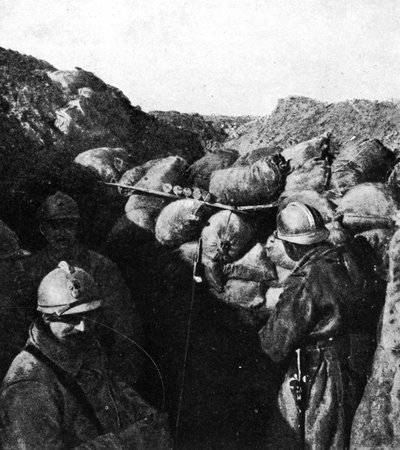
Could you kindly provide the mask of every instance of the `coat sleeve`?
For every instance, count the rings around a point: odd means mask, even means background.
[[[60,407],[54,399],[54,394],[44,385],[38,382],[25,381],[16,383],[3,391],[0,400],[0,426],[1,446],[2,450],[60,450],[65,448],[62,438],[63,427]],[[120,440],[115,434],[108,433],[88,442],[80,444],[76,449],[83,450],[123,450]]]
[[[263,350],[274,362],[281,362],[288,358],[293,351],[300,346],[302,342],[307,336],[312,324],[314,313],[314,309],[313,294],[307,286],[307,278],[302,276],[291,276],[287,281],[283,291],[267,323],[259,332],[260,341]]]

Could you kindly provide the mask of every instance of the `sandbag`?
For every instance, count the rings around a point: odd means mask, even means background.
[[[397,210],[397,203],[386,186],[381,183],[363,183],[349,190],[338,202],[337,214],[343,217],[342,222],[344,226],[350,229],[360,231],[375,228],[381,228],[390,227],[393,223],[393,216]]]
[[[240,259],[232,263],[226,264],[224,267],[224,273],[228,279],[238,279],[259,282],[269,282],[272,280],[276,279],[276,272],[273,264],[267,255],[266,248],[261,243],[257,243],[253,248]]]
[[[326,133],[319,136],[286,149],[281,152],[281,154],[289,163],[291,172],[303,167],[306,162],[312,159],[323,159],[326,155],[329,149],[330,141],[330,133]]]
[[[190,241],[192,242],[187,242],[179,246],[179,248],[175,250],[175,253],[180,261],[181,261],[187,266],[191,268],[193,268],[194,262],[196,261],[198,249],[198,241]]]
[[[378,228],[376,229],[371,229],[357,234],[357,236],[363,236],[367,240],[369,244],[372,248],[374,254],[376,266],[376,274],[383,280],[387,280],[388,275],[389,259],[389,247],[391,239],[394,233],[394,228]]]
[[[111,182],[119,179],[122,174],[132,167],[128,152],[121,148],[115,148],[103,147],[101,148],[91,149],[77,155],[74,162],[82,166],[90,169],[100,176],[103,181]]]
[[[356,163],[360,170],[364,181],[375,182],[384,182],[393,168],[395,163],[395,156],[393,152],[387,148],[377,139],[368,139],[364,140],[356,140],[348,142],[341,147],[337,156],[337,159],[346,160]]]
[[[238,279],[229,279],[225,285],[223,294],[221,298],[224,302],[236,308],[257,309],[265,304],[265,294],[267,290],[267,285],[261,282]]]
[[[400,201],[400,163],[399,163],[397,164],[396,164],[388,178],[387,183],[387,185],[390,190],[397,201]]]
[[[157,159],[153,159],[149,160],[142,165],[142,167],[145,172],[149,171],[152,167],[161,162],[164,158],[155,158]]]
[[[163,245],[170,247],[177,247],[186,242],[191,241],[200,237],[201,231],[207,219],[211,214],[211,208],[199,201],[194,199],[182,199],[174,202],[166,206],[161,212],[156,222],[155,233],[156,239]]]
[[[351,231],[345,228],[338,221],[334,221],[325,224],[326,228],[328,229],[330,233],[328,238],[328,242],[335,246],[335,247],[347,245],[352,239],[354,235]]]
[[[120,179],[118,180],[118,184],[129,186],[133,186],[144,176],[146,172],[142,166],[137,166],[124,172]],[[118,190],[120,194],[124,196],[128,196],[132,194],[131,190],[119,187]]]
[[[210,290],[214,295],[223,291],[225,276],[223,272],[223,266],[234,261],[242,256],[249,248],[255,232],[253,225],[250,221],[239,215],[226,210],[219,212],[211,217],[208,221],[209,225],[204,227],[201,235],[203,244],[202,259],[205,274]]]
[[[278,155],[271,158],[264,158],[247,167],[237,167],[214,171],[211,177],[209,189],[210,193],[216,197],[218,201],[225,204],[242,205],[253,205],[267,203],[273,200],[280,191],[283,185],[286,168],[286,162]]]
[[[331,174],[329,188],[330,191],[335,193],[339,197],[343,196],[345,192],[346,192],[353,187],[361,183],[369,181],[363,174],[360,168],[357,163],[349,160],[339,159],[335,159],[332,165],[331,170]]]
[[[178,184],[185,184],[188,166],[185,160],[176,156],[164,158],[154,164],[140,180],[134,186],[142,188],[161,191],[164,183],[169,183],[173,185]],[[146,195],[132,194],[129,198],[125,206],[125,211],[128,218],[133,222],[139,226],[154,232],[155,222],[160,212],[171,200],[156,197],[144,196]]]
[[[235,162],[232,167],[236,167],[249,166],[262,158],[271,157],[274,155],[282,152],[282,148],[277,146],[272,146],[270,147],[264,147],[255,149],[248,152],[240,156]]]
[[[301,191],[309,190],[313,190],[320,193],[324,192],[329,188],[330,170],[328,165],[325,160],[318,159],[314,158],[303,163],[303,165],[287,175],[284,191],[286,196],[288,196]]]
[[[280,295],[281,295],[284,289],[280,286],[270,286],[267,291],[265,295],[265,307],[267,311],[271,311],[273,310],[280,299]]]
[[[119,184],[130,185],[128,186],[133,186],[146,174],[146,170],[141,166],[136,166],[124,172],[120,179],[118,181]]]
[[[319,211],[325,223],[329,222],[333,220],[335,216],[335,211],[336,205],[330,201],[327,197],[315,191],[311,190],[305,190],[297,193],[291,192],[287,194],[285,190],[280,197],[280,209],[283,209],[289,203],[294,201],[298,201],[313,207]]]
[[[212,172],[230,167],[235,162],[239,155],[237,151],[232,149],[221,149],[216,152],[208,152],[201,158],[192,164],[190,168],[190,183],[194,186],[207,190],[209,189],[209,185]]]
[[[265,247],[261,243],[257,243],[253,248],[240,259],[224,266],[224,273],[227,278],[222,298],[223,301],[235,307],[249,309],[257,309],[265,304],[265,294],[268,287],[271,282],[276,279],[276,273],[273,264],[267,256]]]

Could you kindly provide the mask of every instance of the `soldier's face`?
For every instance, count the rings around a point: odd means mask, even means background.
[[[84,344],[93,333],[96,326],[96,319],[98,316],[97,311],[84,314],[73,314],[62,316],[56,321],[50,321],[49,324],[50,329],[54,337],[59,341],[68,346],[75,346]]]
[[[297,247],[290,242],[286,241],[283,241],[283,243],[287,256],[294,261],[299,261],[303,255],[303,253],[299,251],[298,247]]]
[[[64,250],[68,249],[72,246],[77,243],[78,227],[78,221],[73,219],[62,219],[60,220],[55,220],[44,222],[41,226],[41,230],[46,240],[51,247],[60,250]]]
[[[294,261],[290,259],[288,255],[286,254],[285,249],[283,245],[283,242],[272,234],[269,237],[267,241],[266,248],[267,255],[274,265],[281,267],[291,269],[294,267]]]

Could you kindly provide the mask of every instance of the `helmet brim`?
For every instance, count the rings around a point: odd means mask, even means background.
[[[279,239],[293,243],[301,245],[309,245],[326,241],[330,234],[329,230],[325,228],[325,229],[314,231],[308,233],[293,235],[279,233],[281,232],[277,231],[276,235]]]
[[[83,313],[97,309],[101,307],[101,300],[97,300],[86,303],[80,304],[72,308],[61,314],[61,316],[66,315]],[[50,307],[45,307],[38,304],[38,311],[44,314],[49,314],[60,313],[60,310],[69,305],[58,305]]]

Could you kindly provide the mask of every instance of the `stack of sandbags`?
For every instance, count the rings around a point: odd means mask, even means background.
[[[314,159],[324,159],[328,154],[330,146],[330,133],[326,133],[307,141],[302,142],[281,152],[281,154],[289,163],[291,172],[292,171],[299,169],[308,161]]]
[[[252,222],[237,214],[225,210],[213,215],[209,220],[208,226],[204,227],[201,235],[203,247],[202,256],[202,263],[204,267],[205,276],[211,293],[219,298],[224,289],[225,277],[223,270],[224,265],[232,262],[238,259],[247,251],[251,244],[255,231]]]
[[[77,155],[74,161],[75,163],[88,168],[99,176],[103,181],[112,182],[116,182],[121,176],[125,172],[132,167],[132,166],[128,152],[121,148],[115,148],[103,147],[101,148],[91,149]]]
[[[352,427],[351,444],[350,449],[390,449],[394,450],[400,448],[400,410],[399,406],[400,390],[400,331],[398,310],[400,286],[399,272],[400,262],[400,234],[398,230],[391,240],[389,252],[389,275],[384,308],[382,318],[382,325],[379,335],[377,349],[375,353],[372,372],[354,418]]]
[[[212,211],[212,209],[199,200],[189,198],[176,201],[166,206],[161,212],[156,222],[155,233],[156,239],[163,245],[175,248],[185,243],[199,238],[201,231]]]
[[[185,184],[187,176],[188,165],[184,159],[176,156],[172,156],[160,160],[154,163],[144,176],[135,184],[135,187],[159,191],[163,191],[163,184],[168,183],[172,185],[181,184]],[[151,196],[132,194],[129,198],[125,206],[125,211],[128,219],[140,227],[154,232],[155,224],[157,218],[162,209],[171,201],[167,199]]]
[[[220,149],[215,152],[208,152],[201,158],[192,164],[190,168],[190,183],[195,186],[205,190],[209,189],[210,180],[211,176],[214,171],[229,168],[237,159],[239,155],[237,151],[233,149]]]
[[[255,162],[251,166],[241,167],[234,167],[213,172],[211,177],[209,190],[212,195],[216,197],[218,202],[239,206],[242,205],[254,205],[267,203],[272,201],[279,194],[282,189],[285,177],[286,169],[286,164],[283,158],[279,154],[269,158],[264,158]]]

